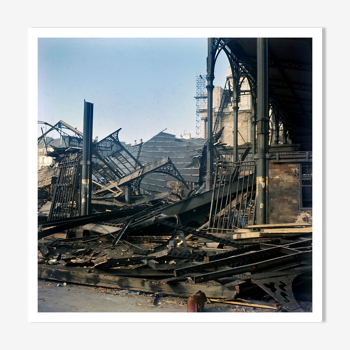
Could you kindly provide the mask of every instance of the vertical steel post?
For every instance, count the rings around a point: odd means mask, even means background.
[[[251,135],[252,153],[253,158],[256,152],[256,100],[253,96],[253,94],[251,94]]]
[[[128,185],[124,188],[125,201],[127,204],[131,204],[131,187],[132,186]]]
[[[206,190],[211,190],[213,183],[212,177],[213,165],[213,138],[212,131],[213,109],[213,91],[214,85],[213,87],[214,73],[214,61],[213,42],[213,38],[208,38],[208,46],[207,69],[207,87],[206,85],[207,91],[207,136],[206,134],[207,140],[207,160],[206,183]]]
[[[257,38],[257,84],[258,90],[257,113],[257,154],[255,157],[257,160],[256,194],[256,224],[266,224],[266,197],[268,181],[266,165],[266,155],[268,151],[269,122],[268,111],[269,106],[268,99],[268,38]]]
[[[286,130],[285,121],[283,124],[283,144],[287,144],[287,137]]]
[[[277,116],[275,110],[274,113],[274,140],[273,144],[278,145],[279,141],[279,121],[278,114]]]
[[[239,105],[238,107],[239,99],[239,75],[238,66],[236,62],[233,69],[231,68],[232,72],[233,82],[233,120],[233,162],[238,162],[238,113]]]
[[[91,187],[92,169],[91,165],[92,151],[92,140],[93,118],[93,104],[88,102],[84,101],[84,109],[83,132],[83,154],[81,162],[82,167],[81,176],[81,199],[80,214],[81,216],[90,214],[91,206]]]

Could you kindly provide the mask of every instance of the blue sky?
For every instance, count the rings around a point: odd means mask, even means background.
[[[132,143],[141,139],[145,141],[164,129],[178,137],[185,132],[195,137],[196,129],[196,74],[206,74],[207,38],[56,38],[38,38],[38,120],[54,124],[61,120],[83,131],[83,99],[94,104],[93,137],[98,136],[100,140],[117,129],[122,128],[119,134],[121,141]],[[223,87],[228,70],[228,59],[222,54],[216,65],[214,85]]]

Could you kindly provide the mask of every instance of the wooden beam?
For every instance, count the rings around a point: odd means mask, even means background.
[[[127,289],[155,293],[163,293],[169,295],[184,297],[188,297],[200,290],[205,293],[208,298],[224,299],[233,300],[238,293],[233,286],[231,290],[222,285],[211,285],[211,283],[207,283],[193,284],[184,282],[180,282],[169,284],[162,282],[147,279],[121,276],[115,276],[107,274],[92,272],[89,273],[88,270],[92,271],[93,269],[87,269],[75,267],[40,265],[38,268],[38,278],[43,279],[60,281],[64,282],[103,287]]]
[[[212,302],[222,303],[229,304],[244,306],[256,307],[263,308],[278,310],[277,306],[273,306],[264,304],[255,304],[247,302],[246,302],[228,301],[215,299],[208,299]]]
[[[286,234],[293,233],[312,233],[312,227],[306,227],[304,228],[285,228],[267,229],[262,229],[261,228],[260,233],[265,234],[277,234],[282,233]]]
[[[282,223],[278,224],[271,224],[253,225],[249,225],[245,228],[249,229],[253,229],[270,228],[281,228],[300,227],[305,227],[312,226],[312,224],[308,223]]]
[[[93,183],[101,187],[105,190],[109,191],[115,194],[114,198],[115,197],[116,197],[120,196],[123,192],[119,187],[115,185],[114,187],[120,192],[116,192],[105,186],[96,182],[97,181],[92,180]]]
[[[101,234],[115,233],[121,230],[121,227],[110,226],[108,225],[103,225],[96,223],[97,224],[93,223],[91,224],[87,224],[83,226],[82,227],[83,230],[89,231],[94,233]]]

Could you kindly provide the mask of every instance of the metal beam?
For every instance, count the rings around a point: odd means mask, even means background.
[[[257,115],[258,118],[257,123],[257,154],[255,157],[257,161],[256,188],[256,224],[266,224],[266,188],[268,181],[266,167],[266,155],[268,151],[269,122],[268,111],[269,106],[268,97],[268,39],[264,38],[257,38],[257,76],[258,92]]]
[[[213,92],[214,84],[213,86],[214,74],[214,63],[215,65],[214,56],[215,52],[213,46],[213,39],[208,37],[208,46],[207,69],[207,94],[208,98],[207,127],[207,160],[206,183],[206,190],[211,190],[213,183],[212,179],[213,163],[213,138],[212,131],[213,109]]]
[[[80,215],[82,216],[90,214],[91,206],[91,186],[92,168],[91,164],[92,152],[92,138],[93,116],[93,104],[88,102],[84,101],[84,108],[83,143],[83,155],[81,163],[82,167],[81,176],[81,200]]]
[[[286,83],[285,81],[273,80],[269,80],[269,88],[272,89],[290,89],[291,86],[294,90],[297,90],[308,91],[312,92],[312,85],[306,84],[296,83],[290,82],[290,84]]]
[[[168,156],[161,159],[141,168],[136,170],[116,181],[110,183],[103,189],[96,191],[95,194],[102,193],[109,189],[112,189],[116,187],[129,186],[133,186],[138,191],[141,182],[145,176],[151,173],[162,173],[173,177],[184,184],[185,187],[188,188],[187,184],[180,173],[172,162]]]
[[[284,61],[273,58],[274,59],[269,59],[269,68],[280,68],[298,70],[312,72],[312,64],[307,64],[298,62]],[[256,62],[256,61],[253,57],[251,60],[252,62]]]
[[[296,262],[303,261],[308,259],[312,256],[312,252],[301,252],[299,253],[291,254],[254,263],[236,267],[217,271],[195,276],[192,278],[195,283],[199,283],[211,280],[222,278],[227,276],[231,276],[248,272],[255,272],[264,270],[273,267],[280,266],[286,263],[291,262]]]
[[[233,79],[233,97],[232,101],[233,107],[233,162],[238,162],[238,120],[239,98],[239,73],[238,66],[236,63],[233,65],[231,64],[232,75]]]

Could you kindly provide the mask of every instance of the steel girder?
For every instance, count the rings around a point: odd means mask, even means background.
[[[99,159],[110,171],[111,173],[115,175],[115,178],[121,178],[126,175],[130,174],[130,172],[134,171],[137,167],[142,166],[140,162],[120,143],[118,134],[121,129],[120,128],[103,139],[96,144],[93,148],[93,155]],[[95,159],[95,163],[97,163]]]
[[[37,122],[40,124],[42,124],[50,126],[50,129],[41,135],[38,139],[38,145],[39,145],[46,135],[52,131],[55,130],[62,136],[63,135],[67,135],[65,136],[72,137],[66,133],[63,129],[65,129],[70,130],[76,134],[78,138],[82,138],[83,137],[83,133],[71,126],[67,123],[61,120],[54,125],[52,125],[46,122],[40,121]]]
[[[268,268],[275,268],[284,264],[291,262],[300,262],[311,258],[312,254],[311,252],[297,252],[299,253],[290,254],[273,258],[271,259],[259,261],[257,262],[235,267],[234,268],[224,269],[217,271],[194,276],[193,279],[195,283],[199,283],[211,280],[234,275],[249,272],[261,271]]]
[[[296,277],[303,273],[311,271],[311,266],[308,266],[295,269],[257,274],[252,275],[251,278],[252,282],[256,284],[283,306],[286,310],[294,312],[298,312],[303,311],[299,304],[295,298],[292,287],[293,282]]]
[[[173,177],[184,184],[185,187],[188,188],[187,184],[169,157],[166,157],[162,159],[146,166],[137,169],[125,176],[116,181],[111,182],[107,187],[111,189],[114,187],[119,187],[132,186],[136,191],[140,192],[140,185],[144,177],[152,173],[162,173]],[[94,193],[96,194],[101,193],[105,191],[105,189],[102,189]]]

